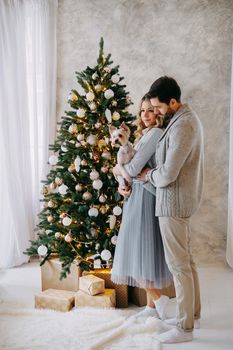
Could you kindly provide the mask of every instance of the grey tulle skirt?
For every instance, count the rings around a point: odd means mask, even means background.
[[[156,288],[161,289],[170,285],[172,278],[165,261],[163,245],[159,227],[158,219],[155,215],[155,207],[156,197],[142,186],[142,182],[134,181],[132,187],[132,192],[130,197],[124,201],[122,221],[117,241],[115,252],[111,278],[114,283],[119,284],[125,284],[131,286],[135,286],[143,288]]]

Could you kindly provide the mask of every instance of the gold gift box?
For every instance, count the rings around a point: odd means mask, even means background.
[[[35,308],[42,309],[50,309],[63,312],[70,311],[74,305],[75,296],[75,292],[68,291],[64,290],[48,289],[44,291],[35,296]]]
[[[129,301],[138,306],[145,306],[147,303],[147,299],[146,292],[144,289],[136,287],[129,287]],[[165,288],[161,289],[161,294],[164,295],[169,296],[167,297],[172,298],[176,296],[175,289],[173,281],[170,286]]]
[[[87,294],[84,292],[80,290],[75,294],[75,307],[89,307],[104,308],[108,308],[115,307],[116,305],[116,294],[114,289],[105,289],[104,293],[99,294],[94,296]]]
[[[116,307],[119,308],[124,308],[128,307],[128,287],[127,285],[123,285],[115,284],[111,281],[111,269],[94,269],[96,270],[86,271],[83,272],[83,276],[86,275],[91,274],[96,276],[99,277],[105,281],[105,287],[108,288],[115,289],[116,293]]]
[[[79,278],[82,274],[82,271],[75,263],[71,264],[70,271],[70,275],[69,273],[65,279],[59,280],[61,271],[61,263],[58,258],[53,258],[51,259],[46,261],[41,267],[41,279],[42,291],[52,288],[53,289],[66,290],[70,291],[74,291],[76,292],[79,288]]]
[[[98,277],[91,274],[88,275],[84,276],[83,276],[79,278],[79,289],[88,294],[93,296],[102,293],[104,293],[105,287],[105,281],[102,279]]]

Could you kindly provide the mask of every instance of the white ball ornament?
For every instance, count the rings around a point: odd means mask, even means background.
[[[101,203],[105,203],[106,201],[106,197],[103,195],[102,194],[99,198],[99,202]]]
[[[94,237],[97,235],[97,230],[95,228],[91,228],[90,233],[91,231],[91,236]]]
[[[95,145],[97,142],[97,137],[94,135],[92,134],[87,137],[87,142],[91,145]]]
[[[76,123],[75,125],[74,123],[70,125],[68,129],[69,133],[73,134],[77,132],[78,131],[78,127]]]
[[[116,245],[117,241],[117,237],[115,234],[113,237],[112,235],[111,242],[113,245]]]
[[[79,118],[83,118],[85,115],[85,110],[81,108],[79,108],[76,113],[76,114]]]
[[[92,79],[95,80],[99,77],[98,76],[97,72],[96,72],[92,74]]]
[[[98,129],[100,128],[102,124],[99,122],[98,121],[95,125],[95,128]]]
[[[93,93],[92,92],[88,92],[86,95],[86,99],[89,101],[93,101],[95,97]]]
[[[102,188],[103,184],[103,182],[99,179],[95,180],[94,180],[92,185],[94,189],[99,190]]]
[[[95,111],[97,108],[96,104],[93,102],[89,105],[91,111]]]
[[[111,159],[111,153],[109,152],[103,152],[102,155],[103,158],[109,160]]]
[[[105,67],[104,70],[106,73],[110,73],[111,72],[111,68],[109,67]]]
[[[49,215],[47,218],[47,221],[50,223],[52,223],[54,219],[54,216],[53,215]]]
[[[61,150],[64,152],[67,152],[68,150],[65,143],[64,142],[61,146]]]
[[[85,137],[84,134],[78,134],[77,136],[77,140],[80,141],[84,140]]]
[[[111,257],[111,252],[109,250],[105,249],[101,252],[101,256],[102,260],[108,261]]]
[[[64,240],[68,243],[72,242],[72,240],[73,240],[71,235],[69,234],[67,234],[64,239],[66,239]]]
[[[113,214],[117,216],[121,215],[122,211],[121,207],[117,206],[113,208]]]
[[[40,256],[45,256],[47,254],[48,250],[48,248],[44,245],[42,245],[38,247],[37,251]]]
[[[82,160],[81,163],[82,166],[87,166],[87,164],[88,164],[86,160]]]
[[[60,232],[56,232],[55,234],[55,238],[58,239],[61,237],[61,233]]]
[[[81,163],[81,158],[78,156],[77,156],[74,162],[74,164],[76,172],[79,172]]]
[[[64,226],[70,226],[71,222],[72,224],[72,219],[71,218],[66,216],[67,217],[63,218],[62,223]]]
[[[115,121],[118,121],[120,118],[120,114],[119,113],[115,111],[112,115],[112,119]]]
[[[114,92],[110,89],[109,89],[105,91],[104,94],[105,98],[108,99],[112,98],[114,96]]]
[[[88,212],[88,215],[91,217],[97,217],[99,213],[97,208],[90,208]]]
[[[48,203],[48,207],[50,208],[54,208],[56,204],[55,203],[54,201],[50,200]]]
[[[115,76],[114,74],[111,78],[111,81],[116,84],[119,82],[120,78],[119,76],[115,74]]]
[[[61,178],[57,177],[56,177],[54,181],[55,181],[55,182],[59,187],[63,182],[63,180]]]
[[[108,168],[106,166],[102,166],[104,167],[101,167],[101,172],[103,173],[107,173],[108,172]]]
[[[61,195],[65,195],[67,192],[68,188],[65,184],[61,184],[63,185],[59,186],[58,190]]]
[[[50,165],[56,165],[58,162],[58,157],[56,155],[52,155],[49,157],[49,161]]]
[[[90,175],[90,179],[93,180],[97,180],[99,177],[99,173],[95,170],[91,172]]]
[[[81,143],[77,142],[76,141],[75,146],[76,148],[80,148],[81,147]]]
[[[100,244],[98,242],[95,247],[96,250],[98,251],[100,247]]]

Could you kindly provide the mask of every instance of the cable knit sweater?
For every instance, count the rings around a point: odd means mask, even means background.
[[[156,188],[156,216],[190,217],[198,208],[200,203],[203,185],[203,133],[200,121],[194,112],[190,110],[187,105],[183,105],[175,114],[161,136],[157,144],[156,151],[156,159],[157,167],[148,173],[147,178]]]

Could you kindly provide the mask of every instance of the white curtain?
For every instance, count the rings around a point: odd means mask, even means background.
[[[56,125],[55,107],[56,103],[56,30],[57,0],[0,0],[0,167],[0,211],[1,215],[0,230],[0,267],[12,267],[26,262],[29,258],[22,253],[29,245],[29,239],[34,239],[34,229],[39,209],[39,200],[41,186],[40,182],[45,176],[47,170],[45,166],[48,159],[48,144],[54,141]]]
[[[228,219],[227,240],[227,245],[226,258],[229,265],[233,268],[233,51],[232,53],[232,62],[231,83],[231,95],[230,116],[230,127],[229,154],[229,179],[228,200]]]

